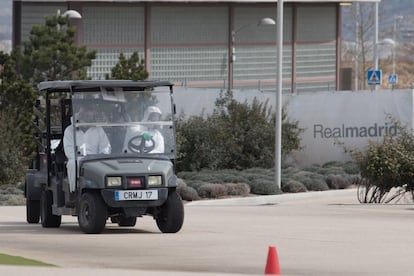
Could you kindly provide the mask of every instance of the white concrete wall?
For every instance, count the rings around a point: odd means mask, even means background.
[[[360,91],[356,92],[346,91],[287,94],[283,94],[283,101],[287,111],[289,119],[298,121],[300,127],[304,129],[302,136],[302,144],[304,150],[294,153],[294,157],[301,165],[322,164],[331,161],[343,161],[350,160],[350,156],[344,153],[344,146],[349,149],[365,147],[369,141],[380,141],[385,134],[396,135],[396,128],[389,116],[413,129],[413,90],[378,90],[376,91]],[[192,115],[199,115],[203,111],[207,114],[213,110],[215,100],[219,95],[221,91],[208,89],[187,89],[176,87],[174,95],[178,113],[184,112],[187,116]],[[270,105],[274,106],[275,98],[273,93],[264,93],[257,90],[239,90],[234,92],[234,98],[240,101],[251,100],[255,97],[262,101],[268,100]]]

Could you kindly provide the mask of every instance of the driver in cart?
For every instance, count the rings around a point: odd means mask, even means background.
[[[78,126],[74,131],[73,122],[73,117],[71,117],[71,124],[65,129],[63,142],[64,144],[64,151],[68,160],[67,167],[69,186],[71,194],[76,191],[76,165],[75,148],[78,155],[83,156],[94,154],[111,154],[111,146],[103,128],[98,126]],[[95,111],[93,105],[86,104],[80,107],[78,112],[75,116],[77,123],[89,123],[94,122]],[[75,146],[74,135],[76,135],[76,149]]]
[[[159,129],[159,126],[156,124],[147,123],[143,126],[135,126],[130,128],[127,133],[126,138],[126,146],[125,152],[153,153],[164,153],[164,138]],[[161,110],[156,106],[150,106],[145,110],[142,122],[159,122],[161,118],[162,114]]]

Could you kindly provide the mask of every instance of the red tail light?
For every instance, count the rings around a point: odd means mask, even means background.
[[[141,178],[129,178],[128,181],[128,186],[131,187],[142,187],[142,183]]]

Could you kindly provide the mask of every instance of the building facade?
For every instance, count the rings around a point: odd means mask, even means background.
[[[276,22],[277,8],[276,1],[263,0],[251,1],[235,0],[217,1],[65,1],[37,1],[13,0],[13,47],[18,46],[29,37],[32,26],[36,24],[44,24],[44,17],[55,15],[58,10],[63,11],[72,9],[81,13],[82,19],[70,21],[77,30],[76,39],[78,44],[97,51],[97,57],[87,72],[92,79],[102,79],[116,63],[121,52],[127,56],[137,51],[144,60],[151,79],[165,79],[180,85],[196,87],[237,88],[245,87],[265,89],[274,89],[276,82],[276,25],[257,26],[257,22],[264,18],[273,18]],[[288,92],[335,90],[340,89],[340,43],[341,7],[338,1],[285,1],[284,10],[283,85],[283,91]],[[231,49],[234,49],[234,58],[231,57]]]

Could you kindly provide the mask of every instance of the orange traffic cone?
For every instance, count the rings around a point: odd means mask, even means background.
[[[280,275],[280,268],[279,264],[277,251],[275,246],[269,246],[267,260],[265,271],[265,275]]]

